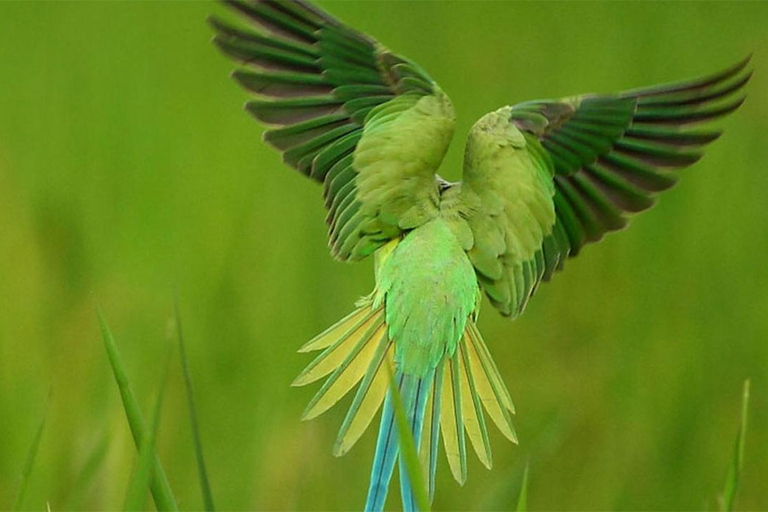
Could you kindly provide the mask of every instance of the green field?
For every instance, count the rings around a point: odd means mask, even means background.
[[[282,165],[278,155],[260,143],[261,130],[240,107],[248,97],[228,76],[233,66],[213,47],[206,17],[225,8],[209,2],[0,2],[0,510],[13,506],[28,452],[48,402],[48,416],[22,507],[29,510],[122,508],[137,456],[102,341],[96,311],[98,304],[112,329],[145,417],[151,421],[173,331],[174,297],[178,296],[209,476],[217,509],[358,510],[364,502],[375,435],[374,427],[345,458],[335,459],[330,451],[346,408],[342,406],[307,424],[298,419],[316,388],[289,388],[290,382],[309,360],[297,347],[351,310],[354,300],[372,289],[372,260],[355,265],[336,263],[328,253],[320,187]],[[725,482],[738,428],[742,382],[750,377],[753,393],[738,509],[768,509],[768,154],[768,3],[430,2],[325,2],[323,7],[423,65],[452,97],[457,113],[457,137],[440,173],[459,180],[464,135],[478,117],[502,105],[532,99],[619,90],[706,74],[725,67],[753,52],[754,75],[744,107],[721,123],[726,132],[653,210],[637,218],[630,229],[587,249],[533,299],[524,316],[511,324],[486,303],[479,325],[516,402],[519,448],[492,432],[495,468],[488,473],[472,454],[468,482],[462,489],[453,480],[443,457],[439,467],[435,510],[498,510],[515,508],[526,460],[530,465],[527,502],[530,510],[715,510]],[[155,446],[181,509],[203,508],[179,354],[173,352]],[[398,492],[391,492],[390,506],[399,507]]]

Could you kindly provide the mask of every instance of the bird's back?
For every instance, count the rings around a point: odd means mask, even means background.
[[[452,356],[469,317],[475,310],[480,297],[477,281],[473,268],[466,254],[446,221],[439,217],[408,233],[393,250],[383,257],[378,266],[376,299],[384,304],[389,334],[395,345],[395,358],[398,368],[406,374],[421,376],[434,369],[443,355]]]

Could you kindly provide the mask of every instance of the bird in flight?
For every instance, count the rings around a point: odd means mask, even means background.
[[[383,510],[394,468],[400,458],[400,487],[404,511],[417,509],[411,480],[401,456],[393,390],[399,390],[408,424],[424,468],[430,499],[434,496],[439,442],[441,436],[450,471],[461,485],[467,477],[467,436],[480,461],[490,469],[492,461],[487,425],[491,422],[511,441],[518,442],[511,418],[513,402],[476,324],[483,291],[495,308],[512,319],[520,315],[540,283],[549,281],[583,246],[627,225],[629,216],[652,207],[657,194],[677,183],[677,170],[700,160],[704,146],[718,138],[720,130],[693,128],[733,112],[743,103],[742,89],[751,76],[746,61],[706,78],[610,94],[590,94],[504,106],[482,117],[468,133],[461,182],[451,183],[436,175],[454,133],[455,116],[450,99],[421,66],[303,0],[229,0],[225,3],[244,18],[240,25],[212,18],[217,47],[242,65],[232,76],[255,97],[245,108],[267,128],[262,138],[281,153],[284,162],[323,186],[332,256],[341,261],[358,261],[374,255],[376,288],[346,317],[300,348],[300,352],[322,351],[294,381],[295,386],[326,379],[303,415],[314,419],[358,386],[332,452],[342,456],[354,445],[383,406],[365,510]]]

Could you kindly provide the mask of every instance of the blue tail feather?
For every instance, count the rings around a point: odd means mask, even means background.
[[[384,404],[375,454],[371,474],[368,496],[365,507],[366,512],[378,512],[383,510],[386,501],[389,485],[399,453],[399,441],[391,393],[388,392]],[[433,379],[433,373],[423,378],[412,376],[407,376],[397,371],[395,378],[407,414],[407,418],[414,438],[415,445],[418,449],[426,406]],[[404,466],[401,461],[400,469],[401,481],[401,492],[404,510],[411,511],[416,509],[412,488]]]
[[[413,378],[415,381],[415,395],[411,401],[412,405],[407,408],[408,420],[417,450],[420,444],[423,422],[432,381],[431,376],[420,379]],[[410,478],[408,477],[406,467],[403,458],[401,457],[399,466],[401,489],[401,494],[404,512],[415,512],[417,509]]]
[[[380,427],[372,469],[367,501],[364,510],[368,512],[377,512],[383,510],[387,495],[388,488],[394,468],[399,446],[396,429],[391,392],[388,392],[383,407]],[[398,383],[398,387],[402,386],[403,376],[399,374],[394,378]]]

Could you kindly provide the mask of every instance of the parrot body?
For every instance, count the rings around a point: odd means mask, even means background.
[[[483,292],[503,316],[519,317],[533,293],[585,245],[627,225],[629,215],[651,208],[657,194],[677,183],[676,170],[691,165],[703,155],[700,150],[722,132],[690,128],[735,111],[745,99],[737,95],[750,78],[746,60],[715,75],[695,80],[611,94],[592,94],[508,105],[482,117],[469,132],[464,156],[462,181],[452,184],[436,176],[454,133],[455,115],[448,96],[422,68],[303,0],[226,0],[227,4],[258,28],[245,30],[214,18],[215,44],[245,67],[233,75],[256,98],[245,107],[269,128],[263,139],[281,152],[285,163],[323,185],[331,252],[340,261],[357,261],[374,254],[376,285],[372,293],[358,301],[356,310],[303,346],[299,352],[322,351],[292,383],[300,386],[326,378],[302,417],[315,418],[357,388],[333,449],[335,456],[347,453],[382,409],[365,510],[382,511],[401,446],[395,419],[395,399],[398,393],[433,496],[440,437],[454,478],[463,484],[467,471],[465,435],[486,468],[493,465],[485,414],[510,441],[518,442],[511,419],[515,407],[476,324]],[[404,511],[417,509],[411,480],[401,458],[400,485]]]
[[[514,411],[511,399],[475,325],[481,298],[474,268],[447,220],[439,212],[435,218],[414,229],[401,239],[391,241],[376,253],[376,286],[372,294],[360,300],[358,310],[305,345],[300,351],[325,350],[295,381],[293,385],[303,385],[331,374],[303,415],[308,419],[316,416],[334,404],[360,381],[360,386],[340,431],[333,453],[343,456],[364,431],[383,402],[384,406],[366,510],[382,510],[399,449],[391,398],[386,398],[388,386],[388,361],[396,367],[395,380],[398,385],[417,446],[423,435],[428,441],[421,443],[422,459],[428,471],[428,481],[433,494],[439,436],[442,431],[451,469],[459,482],[466,480],[466,452],[463,433],[465,428],[483,463],[491,467],[490,447],[482,410],[483,404],[504,435],[516,441],[510,414]],[[400,467],[403,508],[410,510],[416,509],[405,470]]]
[[[422,434],[425,413],[428,407],[440,406],[439,400],[435,402],[434,395],[442,392],[443,372],[447,361],[449,366],[457,364],[457,346],[477,306],[479,291],[472,266],[457,240],[443,219],[438,217],[413,230],[403,239],[381,263],[377,274],[374,307],[379,303],[383,304],[389,336],[395,347],[394,355],[395,379],[399,387],[410,426],[417,446]],[[398,450],[397,431],[390,397],[384,406],[366,510],[379,510],[383,507]],[[404,509],[413,510],[415,506],[407,478],[401,478]],[[429,411],[430,419],[435,417],[436,411]],[[406,475],[406,469],[401,466],[400,475]]]

